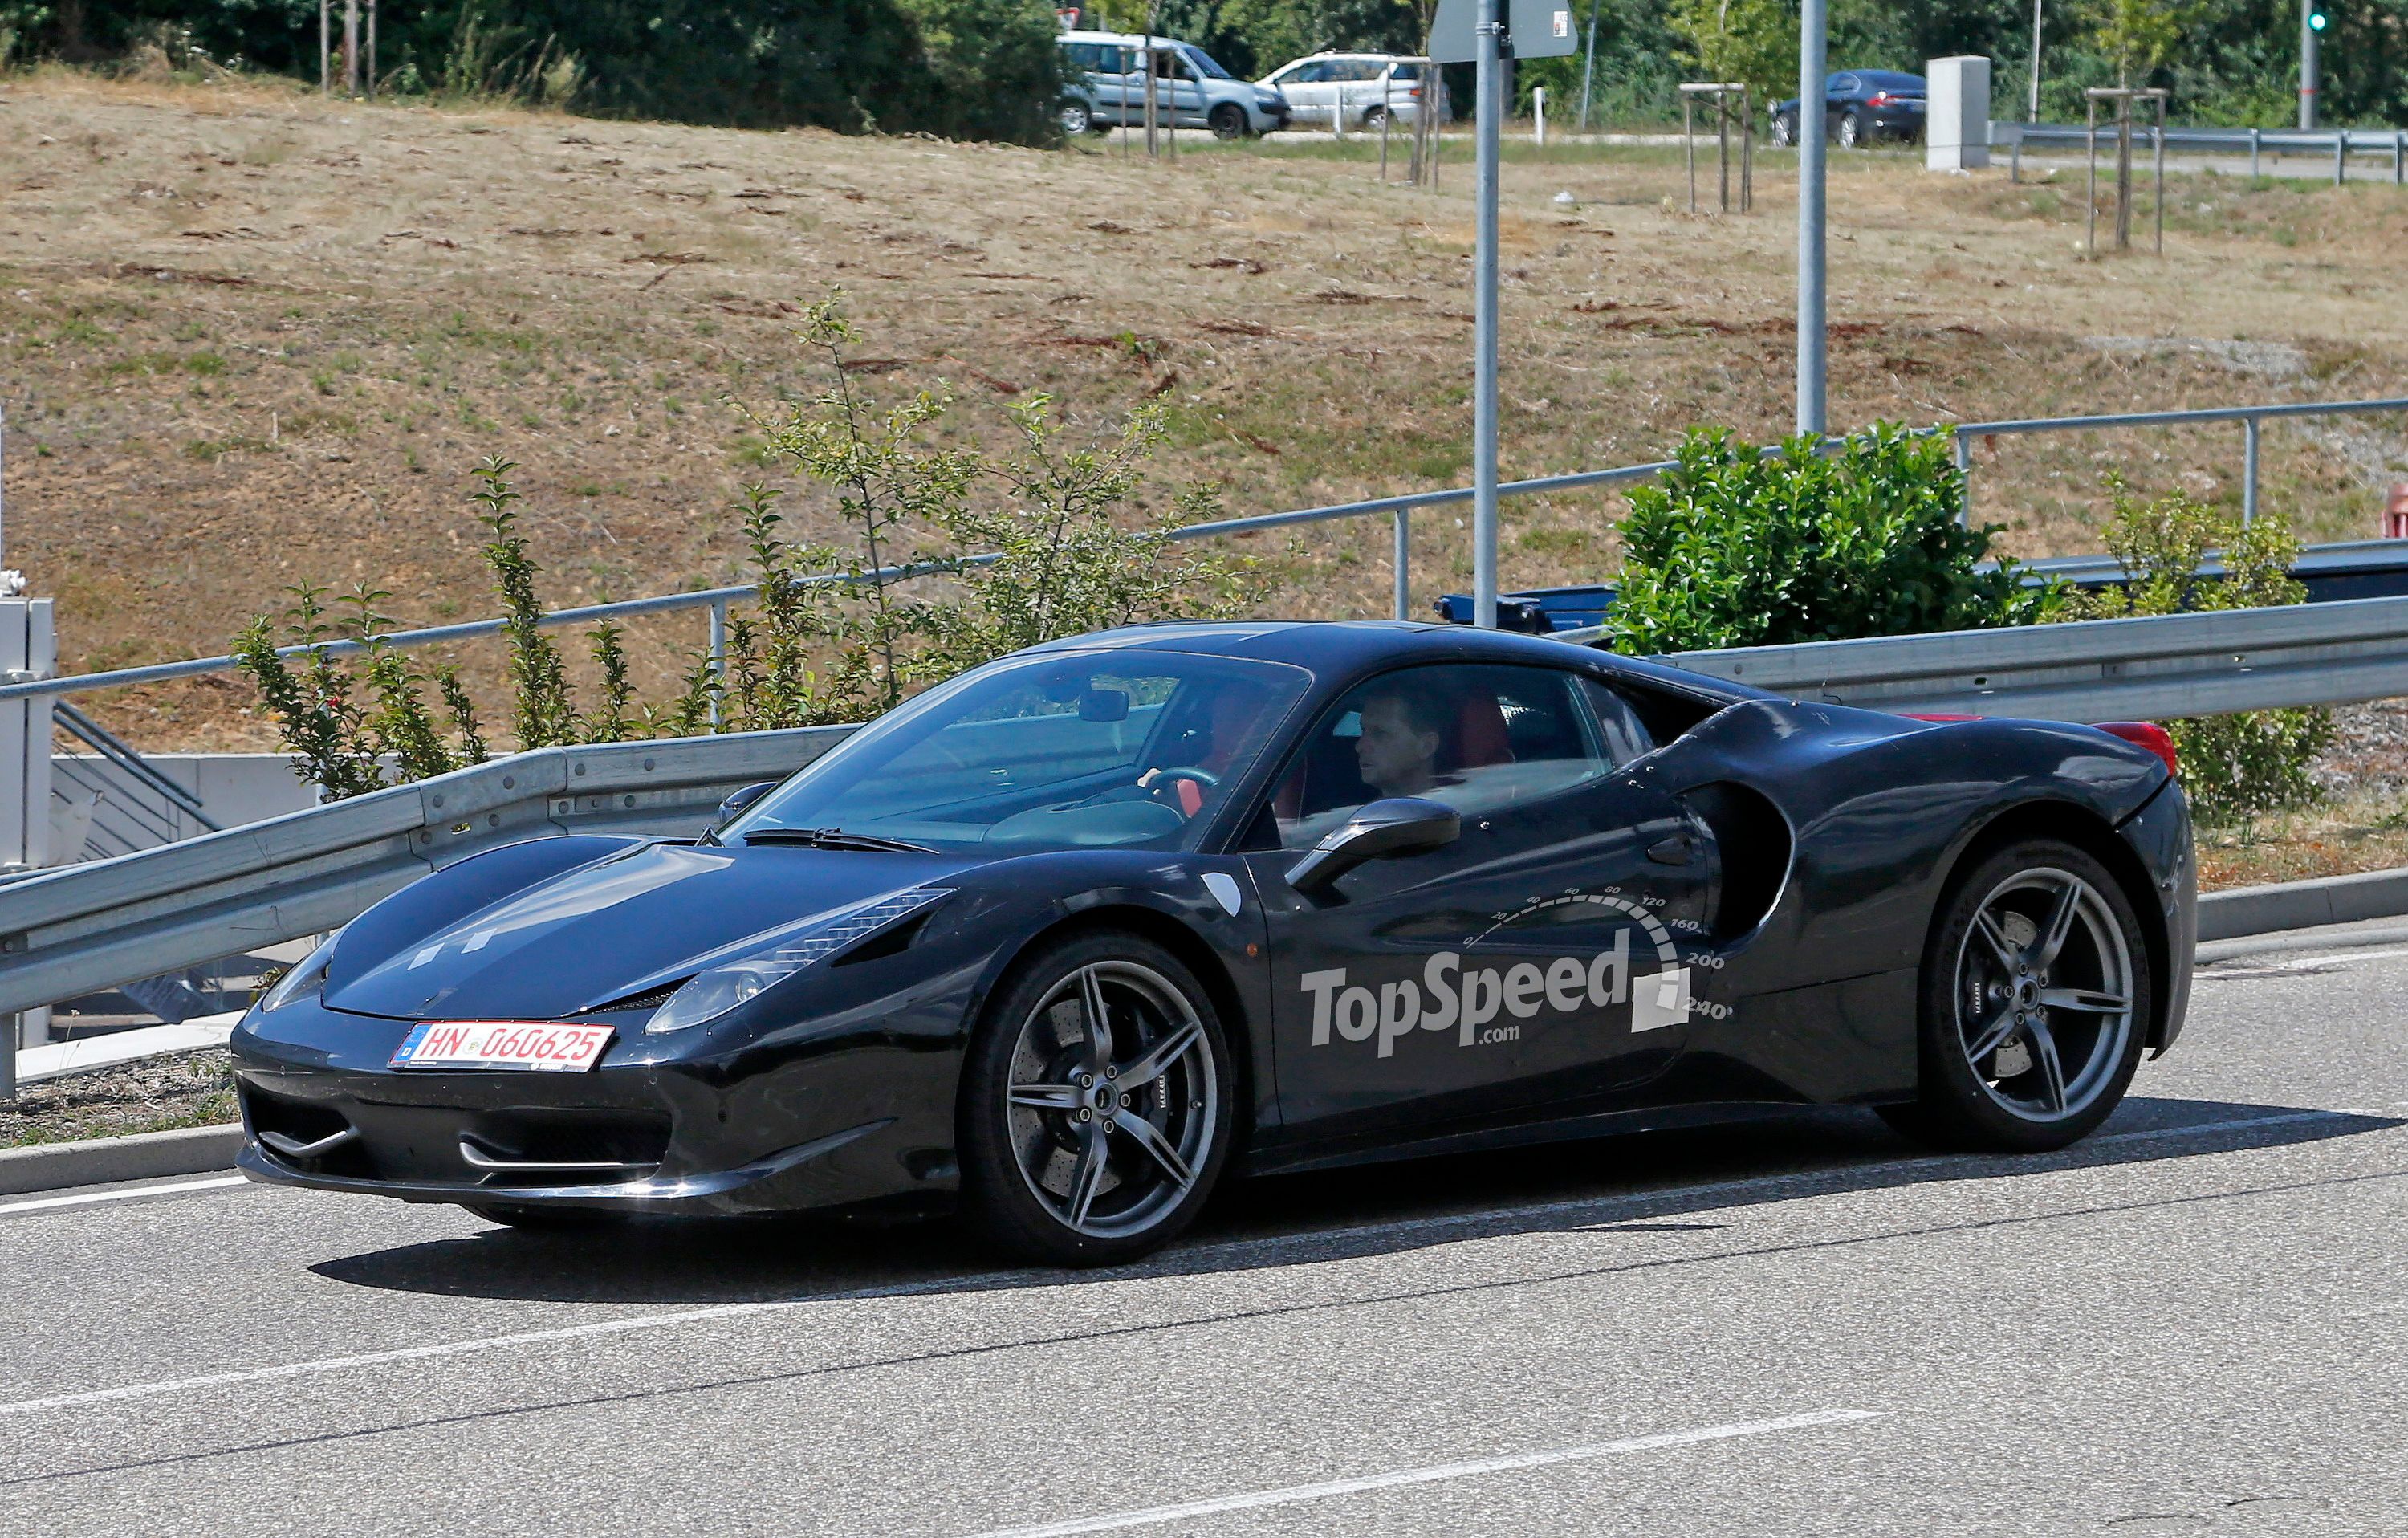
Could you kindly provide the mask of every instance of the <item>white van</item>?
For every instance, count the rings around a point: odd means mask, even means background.
[[[1158,123],[1205,129],[1225,139],[1269,133],[1289,126],[1291,107],[1280,91],[1240,80],[1195,45],[1157,35],[1150,39]],[[1059,34],[1065,88],[1060,115],[1063,130],[1071,136],[1104,131],[1114,125],[1141,126],[1145,120],[1147,38],[1141,36],[1075,30]]]

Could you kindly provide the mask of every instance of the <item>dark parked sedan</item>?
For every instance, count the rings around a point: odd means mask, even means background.
[[[233,1036],[250,1175],[264,1181],[464,1206],[507,1224],[555,1226],[632,1213],[960,1210],[995,1243],[1027,1258],[1084,1264],[1125,1259],[1178,1234],[1221,1178],[1727,1118],[1738,1108],[1818,1103],[1874,1106],[1901,1128],[1950,1147],[2057,1149],[2095,1128],[2182,1025],[2195,928],[2189,817],[2156,728],[1905,717],[1795,699],[1550,640],[1445,625],[1259,624],[1147,625],[1055,642],[1002,659],[918,696],[690,841],[552,836],[471,855],[383,899],[269,991]]]
[[[1880,70],[1833,72],[1826,80],[1825,136],[1847,149],[1885,138],[1911,142],[1923,137],[1926,120],[1926,79],[1919,75]],[[1772,142],[1779,146],[1794,145],[1799,139],[1799,100],[1794,97],[1772,106]]]

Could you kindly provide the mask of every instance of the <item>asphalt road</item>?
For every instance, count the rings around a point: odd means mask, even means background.
[[[999,1531],[1761,1534],[2396,1534],[2408,1531],[2408,1049],[2399,1031],[2408,946],[2229,961],[2203,971],[2188,1034],[2102,1134],[2066,1155],[2015,1161],[1924,1157],[1858,1113],[1801,1114],[1746,1131],[1663,1135],[1240,1186],[1188,1243],[1142,1269],[1088,1275],[997,1272],[942,1230],[685,1225],[581,1238],[522,1236],[454,1212],[200,1180],[151,1196],[105,1189],[0,1201],[0,1533],[994,1533]]]

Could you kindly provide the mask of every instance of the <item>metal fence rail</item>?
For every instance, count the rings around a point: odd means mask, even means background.
[[[45,871],[0,885],[0,1016],[331,929],[429,870],[494,845],[574,832],[692,835],[706,825],[720,799],[739,785],[781,777],[824,752],[851,728],[819,728],[530,751],[443,776],[139,853]],[[14,1048],[13,1036],[0,1032],[0,1054]]]
[[[727,790],[799,768],[851,728],[827,727],[534,752],[169,846],[0,884],[0,1016],[333,928],[426,871],[495,844],[583,831],[694,835]],[[2408,597],[2263,610],[1690,654],[1670,659],[1684,667],[1795,696],[1885,708],[2080,720],[2147,719],[2408,695]]]
[[[2244,519],[2257,515],[2260,427],[2265,421],[2307,416],[2408,413],[2408,396],[2340,402],[2297,403],[1942,424],[1922,431],[1953,435],[1956,465],[1971,478],[1975,441],[1997,437],[2241,422],[2243,427]],[[1394,618],[1410,618],[1410,519],[1413,511],[1470,503],[1472,488],[1455,487],[1203,523],[1170,531],[1166,538],[1179,541],[1227,537],[1344,519],[1387,515],[1393,525]],[[729,607],[757,598],[756,586],[734,585],[551,611],[540,622],[551,627],[699,609],[710,611],[710,655],[722,656]],[[218,656],[62,677],[0,683],[0,700],[75,694],[234,670],[234,657]],[[1499,497],[1562,494],[1623,485],[1651,479],[1677,467],[1676,460],[1660,461],[1502,482]],[[408,647],[479,639],[502,633],[505,622],[497,618],[387,634],[380,639],[386,645]],[[858,583],[878,579],[936,574],[984,565],[998,557],[989,554],[894,567],[868,573],[828,573],[804,580],[809,583]],[[366,650],[366,642],[331,640],[280,650],[288,658],[315,651],[345,655]],[[1827,438],[1826,451],[1842,446],[1844,438]]]
[[[2153,126],[2134,124],[2135,142],[2147,142],[2153,135],[2161,137],[2164,149],[2249,154],[2252,176],[2258,174],[2262,154],[2329,156],[2336,182],[2345,180],[2349,154],[2388,156],[2395,184],[2408,180],[2408,129],[2354,129],[2311,130]],[[2090,130],[2077,124],[2000,124],[2001,128],[2019,134],[2021,146],[2086,147],[2091,141]]]

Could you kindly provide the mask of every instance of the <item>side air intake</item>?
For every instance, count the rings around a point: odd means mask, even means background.
[[[1792,841],[1787,822],[1774,804],[1758,792],[1733,782],[1714,782],[1684,792],[1681,798],[1707,825],[1716,841],[1722,862],[1722,891],[1712,931],[1716,941],[1732,940],[1753,931],[1771,910],[1784,887],[1792,857]]]

